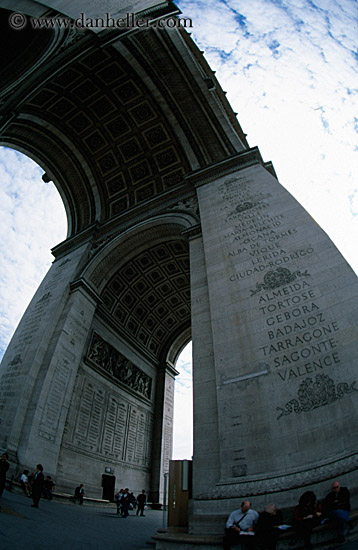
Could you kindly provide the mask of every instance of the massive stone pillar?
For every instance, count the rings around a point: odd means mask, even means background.
[[[2,363],[0,396],[1,402],[1,447],[7,449],[14,462],[31,468],[38,462],[45,463],[48,473],[55,473],[66,416],[78,366],[91,322],[95,306],[94,297],[81,287],[70,287],[70,283],[83,262],[88,248],[86,244],[55,261],[32,300],[7,350]]]
[[[154,421],[153,440],[152,463],[151,489],[148,497],[152,503],[163,503],[164,491],[164,474],[169,471],[169,461],[172,457],[173,437],[173,418],[174,396],[174,378],[178,373],[171,364],[168,363],[158,368],[155,401],[155,406],[156,412]]]
[[[255,508],[261,509],[267,502],[275,501],[280,507],[293,506],[305,487],[311,487],[320,498],[328,491],[331,479],[338,476],[353,489],[358,486],[357,467],[357,434],[350,429],[357,422],[358,396],[356,359],[358,328],[357,306],[358,286],[355,274],[327,236],[296,200],[282,187],[262,162],[258,151],[253,149],[196,174],[189,179],[196,186],[201,219],[202,235],[191,241],[192,265],[192,308],[194,395],[194,500],[191,530],[195,533],[221,532],[224,517],[246,497],[251,498]]]

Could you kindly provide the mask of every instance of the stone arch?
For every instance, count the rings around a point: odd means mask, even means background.
[[[156,361],[165,362],[168,355],[171,363],[190,332],[190,296],[188,232],[193,226],[197,226],[199,219],[195,212],[197,205],[195,201],[186,201],[186,208],[184,203],[173,208],[172,212],[159,215],[144,221],[114,238],[95,253],[81,275],[102,299],[101,312],[111,318],[111,322],[116,324],[119,330],[153,357]],[[173,349],[173,341],[177,342]]]
[[[277,180],[271,164],[264,163],[257,148],[250,149],[245,136],[212,71],[185,30],[152,28],[130,32],[104,31],[69,34],[63,44],[11,90],[2,92],[0,141],[25,150],[45,167],[65,195],[71,224],[67,240],[53,249],[55,260],[27,310],[4,357],[1,375],[1,444],[8,449],[14,466],[43,462],[63,488],[73,484],[80,459],[91,478],[90,492],[96,495],[104,459],[136,483],[149,487],[153,498],[160,501],[162,475],[170,452],[173,377],[172,361],[191,328],[194,345],[194,482],[191,530],[194,534],[222,533],[223,517],[244,497],[256,496],[260,506],[273,496],[280,507],[291,505],[299,488],[310,484],[318,494],[325,490],[325,481],[339,474],[352,489],[358,487],[356,442],[342,426],[357,413],[356,362],[358,285],[356,277],[325,234]],[[160,8],[149,0],[138,1],[150,19],[176,11],[170,2]],[[60,0],[41,5],[30,0],[25,5],[39,15],[63,6]],[[136,309],[150,296],[157,296],[158,302],[147,301],[146,311]],[[99,14],[102,2],[92,1],[91,14]],[[83,0],[66,8],[72,18]],[[164,305],[168,304],[178,315],[170,321]],[[176,284],[176,269],[184,283],[184,293]],[[179,305],[169,301],[177,293],[184,300]],[[191,310],[180,319],[181,308],[188,303]],[[157,318],[149,333],[145,320]]]
[[[174,365],[175,365],[178,358],[184,348],[188,345],[191,340],[191,329],[192,328],[188,329],[182,332],[173,342],[169,349],[167,354],[166,361]]]

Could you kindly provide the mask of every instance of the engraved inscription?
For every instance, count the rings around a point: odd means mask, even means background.
[[[68,354],[68,358],[62,358],[62,361],[57,365],[47,397],[43,412],[39,429],[39,436],[50,441],[55,441],[61,412],[65,396],[71,373],[71,362],[74,358],[74,354]]]
[[[86,378],[82,375],[75,391],[76,399],[75,409],[76,413],[72,430],[70,422],[67,426],[64,441],[65,446],[73,446],[77,451],[89,452],[95,456],[103,456],[120,461],[137,465],[142,468],[150,467],[151,455],[151,447],[153,424],[152,414],[141,407],[134,405],[118,393],[114,392],[92,378]]]
[[[258,289],[272,285],[272,290],[265,293],[258,297],[258,309],[265,318],[268,341],[258,349],[261,354],[276,373],[280,381],[288,382],[315,372],[319,372],[326,367],[333,367],[339,363],[338,345],[335,336],[339,329],[337,321],[327,321],[320,310],[319,299],[311,285],[311,281],[305,279],[282,286],[279,283],[292,278],[292,273],[288,271],[279,273],[262,284],[257,284],[255,291],[251,290],[251,295],[255,296]],[[310,276],[307,270],[301,275],[306,277]]]

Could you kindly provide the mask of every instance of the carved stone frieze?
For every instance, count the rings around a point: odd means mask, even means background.
[[[152,378],[145,373],[126,358],[110,344],[94,331],[87,354],[87,358],[106,371],[116,379],[126,386],[127,386],[137,393],[149,399],[151,398]]]
[[[336,385],[334,381],[329,376],[322,374],[317,374],[315,380],[308,378],[301,382],[297,394],[297,399],[293,399],[287,402],[284,408],[280,407],[276,407],[277,411],[281,411],[278,418],[294,413],[298,414],[312,410],[332,403],[344,397],[344,395],[358,391],[356,387],[356,380],[349,384],[345,382],[341,382]]]
[[[272,290],[295,281],[299,277],[306,277],[311,276],[306,269],[303,273],[299,270],[292,272],[286,268],[279,267],[275,270],[270,270],[265,274],[263,283],[256,283],[256,288],[251,290],[251,296],[255,295],[263,290]]]

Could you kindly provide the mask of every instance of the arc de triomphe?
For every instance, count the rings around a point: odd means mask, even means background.
[[[68,238],[53,249],[54,262],[31,302],[5,354],[0,373],[1,448],[9,452],[14,470],[41,462],[64,492],[84,481],[88,495],[101,496],[101,480],[106,468],[123,485],[139,490],[146,486],[152,500],[159,501],[171,451],[175,360],[187,341],[193,340],[194,435],[193,494],[190,528],[193,533],[216,532],[223,526],[217,520],[236,507],[242,497],[252,497],[257,508],[273,500],[280,506],[292,506],[305,486],[323,494],[337,475],[355,492],[358,485],[357,435],[358,397],[357,377],[358,293],[357,278],[325,233],[277,180],[272,165],[263,161],[257,148],[249,148],[246,138],[210,67],[183,27],[173,23],[176,7],[170,2],[136,1],[135,9],[124,1],[106,2],[112,17],[124,19],[129,11],[133,21],[170,18],[173,24],[108,28],[64,28],[34,30],[29,22],[23,30],[14,31],[7,23],[12,10],[17,12],[16,25],[23,16],[77,19],[81,12],[92,18],[103,16],[103,2],[47,0],[0,1],[1,17],[8,48],[1,65],[0,143],[26,153],[45,169],[45,179],[53,181],[62,197],[68,217]]]

